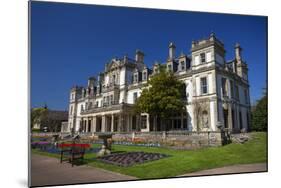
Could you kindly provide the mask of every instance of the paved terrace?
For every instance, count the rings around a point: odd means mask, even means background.
[[[59,185],[66,184],[89,183],[99,182],[116,181],[133,180],[137,178],[113,172],[97,168],[84,165],[71,167],[71,164],[64,162],[61,165],[59,159],[39,155],[33,154],[31,156],[31,186]]]

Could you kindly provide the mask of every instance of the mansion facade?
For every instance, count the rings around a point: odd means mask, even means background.
[[[137,49],[134,60],[126,56],[119,58],[115,58],[105,64],[105,70],[95,77],[89,77],[87,87],[82,87],[76,86],[71,89],[70,94],[68,123],[65,132],[128,132],[139,131],[143,132],[158,131],[183,130],[192,131],[217,131],[222,127],[233,131],[248,130],[250,119],[250,104],[248,74],[248,70],[247,65],[241,56],[242,49],[238,43],[234,46],[235,57],[229,61],[225,61],[225,52],[224,45],[213,33],[207,38],[192,42],[190,55],[182,54],[176,57],[176,46],[172,43],[169,44],[167,61],[161,64],[156,62],[151,68],[144,64],[144,53]],[[151,116],[147,113],[135,114],[133,106],[150,78],[159,72],[160,66],[165,66],[168,71],[172,71],[176,77],[178,79],[185,83],[186,89],[186,96],[185,101],[186,107],[186,111],[180,114],[176,114],[164,123],[161,119]]]

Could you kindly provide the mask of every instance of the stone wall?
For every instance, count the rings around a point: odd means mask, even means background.
[[[137,144],[140,143],[160,143],[161,146],[166,147],[171,147],[177,149],[194,149],[204,147],[216,146],[220,146],[224,144],[226,142],[223,140],[228,138],[223,134],[225,133],[217,132],[193,132],[181,131],[179,132],[150,132],[144,133],[144,132],[122,133],[114,134],[113,137],[113,141],[124,142],[132,142]]]

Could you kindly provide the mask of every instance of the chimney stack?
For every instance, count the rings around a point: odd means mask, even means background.
[[[139,63],[143,63],[144,61],[144,53],[142,51],[138,50],[136,50],[135,61]]]
[[[88,80],[88,87],[93,87],[95,83],[96,79],[95,77],[89,77]]]
[[[176,46],[171,42],[170,41],[169,48],[169,60],[173,60],[175,57],[175,52]]]

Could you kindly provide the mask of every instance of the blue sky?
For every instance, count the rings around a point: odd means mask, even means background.
[[[267,18],[259,16],[248,16],[177,11],[113,7],[87,5],[38,2],[32,2],[31,9],[31,107],[43,106],[46,102],[49,108],[64,110],[68,108],[69,91],[73,85],[86,85],[88,77],[95,75],[99,72],[104,70],[104,64],[114,57],[122,57],[126,54],[133,59],[137,48],[145,52],[145,63],[150,66],[156,61],[164,62],[168,55],[168,45],[172,40],[176,45],[176,53],[190,54],[191,41],[208,37],[212,31],[224,43],[226,50],[226,60],[234,59],[234,44],[238,41],[243,49],[242,56],[248,64],[251,102],[261,97],[263,88],[265,87],[267,75]]]

